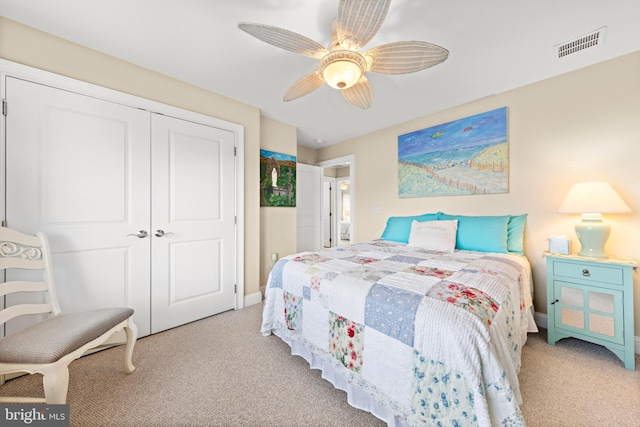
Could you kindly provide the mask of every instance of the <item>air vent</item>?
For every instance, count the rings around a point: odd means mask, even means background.
[[[606,31],[606,26],[575,39],[555,46],[557,58],[562,58],[580,51],[600,45],[604,42],[604,38]]]

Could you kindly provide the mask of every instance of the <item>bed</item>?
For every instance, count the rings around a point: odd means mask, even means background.
[[[465,216],[436,213],[407,217],[390,217],[380,239],[314,252],[304,252],[282,258],[273,266],[266,289],[261,330],[262,335],[276,335],[290,345],[292,353],[303,357],[337,388],[345,390],[350,405],[370,412],[391,426],[436,425],[469,426],[526,425],[520,410],[521,398],[518,381],[522,347],[529,331],[537,331],[532,317],[531,278],[530,264],[521,251],[525,216]]]

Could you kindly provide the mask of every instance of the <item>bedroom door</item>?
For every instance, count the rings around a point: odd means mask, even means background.
[[[152,309],[152,333],[209,316],[235,307],[235,249],[234,162],[234,136],[233,132],[160,115],[152,114],[152,181],[151,185],[152,215],[151,236],[152,266],[151,281]]]
[[[321,195],[320,190],[322,181],[321,176],[321,168],[315,166],[299,163],[296,168],[297,218],[297,252],[310,251],[316,251],[321,249],[321,230],[320,223],[321,213],[320,209],[321,201]]]

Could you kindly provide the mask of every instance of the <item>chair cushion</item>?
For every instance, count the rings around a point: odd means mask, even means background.
[[[106,308],[88,311],[60,314],[25,328],[4,338],[0,339],[0,362],[11,363],[47,364],[55,362],[61,358],[102,335],[116,325],[133,315],[134,310],[130,308]]]

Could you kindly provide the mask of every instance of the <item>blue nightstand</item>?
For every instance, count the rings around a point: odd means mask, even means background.
[[[577,338],[604,346],[617,355],[624,363],[626,369],[635,370],[634,337],[633,272],[638,266],[635,261],[619,258],[600,259],[545,253],[547,270],[548,343],[554,345],[558,340],[569,337]]]

